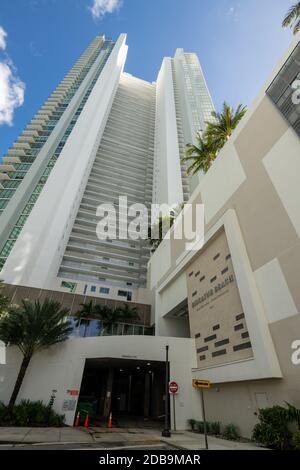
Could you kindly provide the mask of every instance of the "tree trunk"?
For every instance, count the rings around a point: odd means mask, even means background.
[[[31,359],[31,356],[27,357],[28,356],[24,356],[22,361],[18,375],[9,403],[8,408],[11,409],[14,405],[19,392],[28,366]]]

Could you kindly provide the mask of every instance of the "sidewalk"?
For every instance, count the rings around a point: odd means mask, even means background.
[[[89,443],[94,442],[92,435],[87,432],[83,429],[79,428],[66,427],[60,428],[12,427],[0,427],[0,445],[15,443],[16,444],[60,443]]]
[[[205,449],[205,439],[203,434],[197,434],[192,432],[186,431],[182,431],[174,432],[173,430],[171,438],[161,438],[161,441],[173,446],[176,448],[183,450],[200,450]],[[246,443],[233,441],[229,441],[225,439],[219,438],[212,436],[208,436],[208,446],[210,450],[269,450],[258,446],[253,443]]]
[[[97,448],[97,443],[103,450],[106,446],[111,449],[118,447],[122,447],[135,445],[140,446],[145,446],[154,445],[163,443],[175,449],[188,450],[201,450],[205,448],[204,435],[185,431],[172,432],[171,438],[163,438],[160,431],[156,429],[138,428],[117,428],[111,429],[92,427],[87,429],[70,427],[62,428],[34,428],[0,427],[0,447],[6,445],[23,445],[27,444],[31,445],[48,444],[93,444],[93,447]],[[209,449],[214,450],[267,450],[252,443],[245,443],[230,441],[219,438],[208,436]]]

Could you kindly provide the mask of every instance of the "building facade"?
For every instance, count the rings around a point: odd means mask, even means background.
[[[69,394],[73,390],[79,393],[79,400],[96,401],[97,413],[106,416],[111,407],[119,414],[134,413],[140,416],[158,417],[163,411],[163,364],[166,344],[170,349],[170,377],[180,385],[175,404],[178,429],[185,429],[189,418],[201,419],[200,393],[192,387],[192,379],[208,379],[213,385],[206,393],[208,420],[238,424],[242,435],[249,437],[257,418],[258,409],[287,401],[299,407],[299,363],[296,348],[300,340],[300,299],[299,295],[300,237],[299,202],[300,147],[299,134],[300,110],[297,85],[300,72],[300,44],[297,36],[208,172],[200,177],[195,189],[181,162],[184,147],[200,124],[202,131],[213,106],[198,59],[178,49],[174,58],[164,58],[155,85],[123,73],[127,49],[123,35],[114,43],[98,37],[83,60],[92,60],[93,53],[98,56],[81,96],[90,93],[47,177],[37,197],[31,199],[33,186],[52,158],[51,138],[63,136],[72,113],[63,121],[59,121],[36,156],[29,156],[32,140],[44,132],[43,126],[23,132],[24,147],[15,146],[2,165],[0,198],[4,205],[1,217],[2,265],[1,276],[14,303],[25,297],[42,299],[48,297],[58,300],[74,314],[80,304],[89,300],[114,307],[128,301],[140,310],[140,319],[133,325],[120,325],[110,337],[98,337],[91,325],[90,335],[75,337],[34,357],[26,375],[19,398],[42,399],[47,402],[53,389],[57,390],[55,409],[66,414],[66,424],[73,424],[78,399]],[[151,257],[145,240],[103,242],[96,237],[97,207],[103,203],[116,204],[119,195],[125,195],[130,202],[175,204],[187,201],[193,206],[205,205],[204,240],[175,239],[173,228]],[[0,367],[0,395],[7,402],[17,373],[21,355],[13,348],[7,348],[7,364]],[[32,206],[23,225],[15,227],[18,214],[22,213],[30,198]],[[27,172],[18,167],[28,155],[33,161]],[[24,178],[12,189],[15,193],[6,193],[21,171]],[[76,115],[82,102],[79,98],[72,109]],[[175,226],[183,224],[185,209]],[[13,239],[9,238],[14,228],[20,228]]]
[[[210,380],[213,385],[206,397],[208,420],[236,423],[244,436],[250,437],[260,408],[288,402],[299,407],[300,330],[299,267],[300,245],[299,219],[300,121],[299,79],[300,67],[300,43],[298,34],[251,107],[218,156],[212,167],[202,179],[189,201],[193,206],[204,203],[205,215],[204,240],[195,241],[193,249],[186,250],[186,240],[165,239],[151,259],[149,265],[149,277],[155,297],[156,331],[157,335],[191,336],[197,365],[191,366],[191,377]]]

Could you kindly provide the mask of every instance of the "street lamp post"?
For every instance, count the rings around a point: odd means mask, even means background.
[[[162,436],[165,437],[171,437],[170,429],[169,416],[169,362],[168,357],[169,347],[170,346],[166,345],[166,353],[165,374],[165,427],[163,431],[162,432]]]

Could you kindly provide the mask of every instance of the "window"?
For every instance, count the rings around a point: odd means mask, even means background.
[[[91,292],[96,292],[96,286],[91,286]]]
[[[21,227],[14,227],[9,236],[9,239],[17,239],[17,238],[20,233],[22,229]]]
[[[216,351],[212,353],[212,357],[215,357],[220,356],[226,354],[226,349],[221,350],[217,351]]]
[[[245,332],[241,334],[241,336],[243,339],[248,338],[249,338],[249,332]]]
[[[110,289],[105,287],[100,287],[100,294],[109,294]]]
[[[226,339],[225,339],[218,341],[215,343],[215,347],[218,347],[223,346],[227,344],[229,344],[229,342],[230,342],[228,338]]]
[[[245,317],[244,313],[242,313],[236,316],[236,320],[238,321],[244,318],[245,318]]]
[[[128,292],[127,291],[119,290],[118,291],[118,296],[127,297]]]
[[[300,137],[300,125],[299,104],[293,98],[294,93],[297,89],[295,82],[299,77],[300,67],[299,63],[300,53],[300,43],[298,43],[294,50],[281,69],[267,90],[267,94],[278,109]]]
[[[245,343],[244,343],[237,345],[233,347],[233,351],[235,352],[246,349],[251,348],[251,342],[247,342]]]
[[[199,353],[203,352],[208,351],[209,347],[208,349],[208,346],[205,346],[197,349],[197,353]]]
[[[0,209],[1,209],[5,208],[8,202],[7,200],[0,200]]]
[[[204,338],[204,342],[206,343],[213,340],[217,338],[217,336],[215,335],[211,335],[211,336]]]

